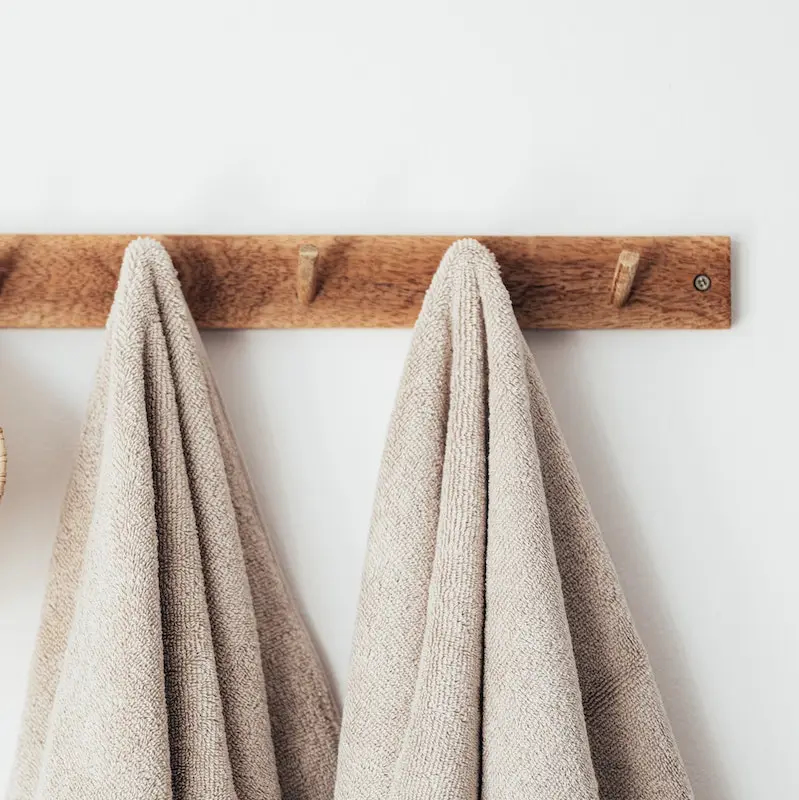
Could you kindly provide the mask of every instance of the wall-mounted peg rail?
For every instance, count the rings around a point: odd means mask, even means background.
[[[446,249],[458,236],[336,236],[332,235],[156,236],[167,248],[179,272],[186,296],[199,326],[209,328],[406,327],[414,323],[430,280]],[[730,272],[730,239],[718,236],[662,237],[523,237],[477,236],[497,257],[521,325],[528,328],[573,329],[606,328],[728,328],[731,321]],[[0,327],[44,328],[103,327],[109,310],[124,249],[132,235],[8,235],[0,235]]]

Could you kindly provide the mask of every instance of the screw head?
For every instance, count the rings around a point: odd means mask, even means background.
[[[695,277],[693,283],[695,289],[701,292],[707,292],[711,286],[711,279],[706,274],[700,274]]]

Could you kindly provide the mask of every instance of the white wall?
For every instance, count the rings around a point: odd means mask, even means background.
[[[522,2],[469,0],[218,2],[4,0],[0,13],[0,229],[8,231],[164,232],[563,233],[581,234],[728,233],[734,237],[735,325],[730,332],[611,332],[535,333],[529,337],[651,655],[699,799],[720,800],[797,797],[799,774],[797,465],[797,225],[799,205],[797,6],[787,0],[723,0]],[[261,498],[309,617],[339,682],[345,677],[361,564],[382,441],[410,335],[405,330],[211,333],[205,339]],[[0,782],[9,770],[57,514],[101,344],[100,331],[1,331],[0,336],[0,419],[11,451],[8,491],[0,509]]]

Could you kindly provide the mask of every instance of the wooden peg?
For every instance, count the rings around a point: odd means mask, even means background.
[[[315,245],[304,244],[299,247],[299,256],[297,278],[297,296],[300,302],[306,306],[310,305],[317,293],[318,275],[318,249]]]
[[[629,298],[638,266],[640,257],[638,252],[626,250],[622,250],[618,258],[614,274],[611,292],[611,303],[618,308],[623,307]]]

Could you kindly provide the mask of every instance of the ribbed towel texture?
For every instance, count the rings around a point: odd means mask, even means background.
[[[338,727],[337,711],[316,654],[287,589],[253,501],[251,490],[169,257],[158,242],[139,239],[128,246],[107,331],[107,343],[57,537],[43,619],[35,653],[19,750],[8,797],[14,800],[321,800],[332,797]]]
[[[335,800],[674,800],[693,797],[650,667],[530,353],[522,337],[493,256],[476,241],[462,239],[448,250],[429,290],[413,338],[386,445],[373,516],[340,743]]]

